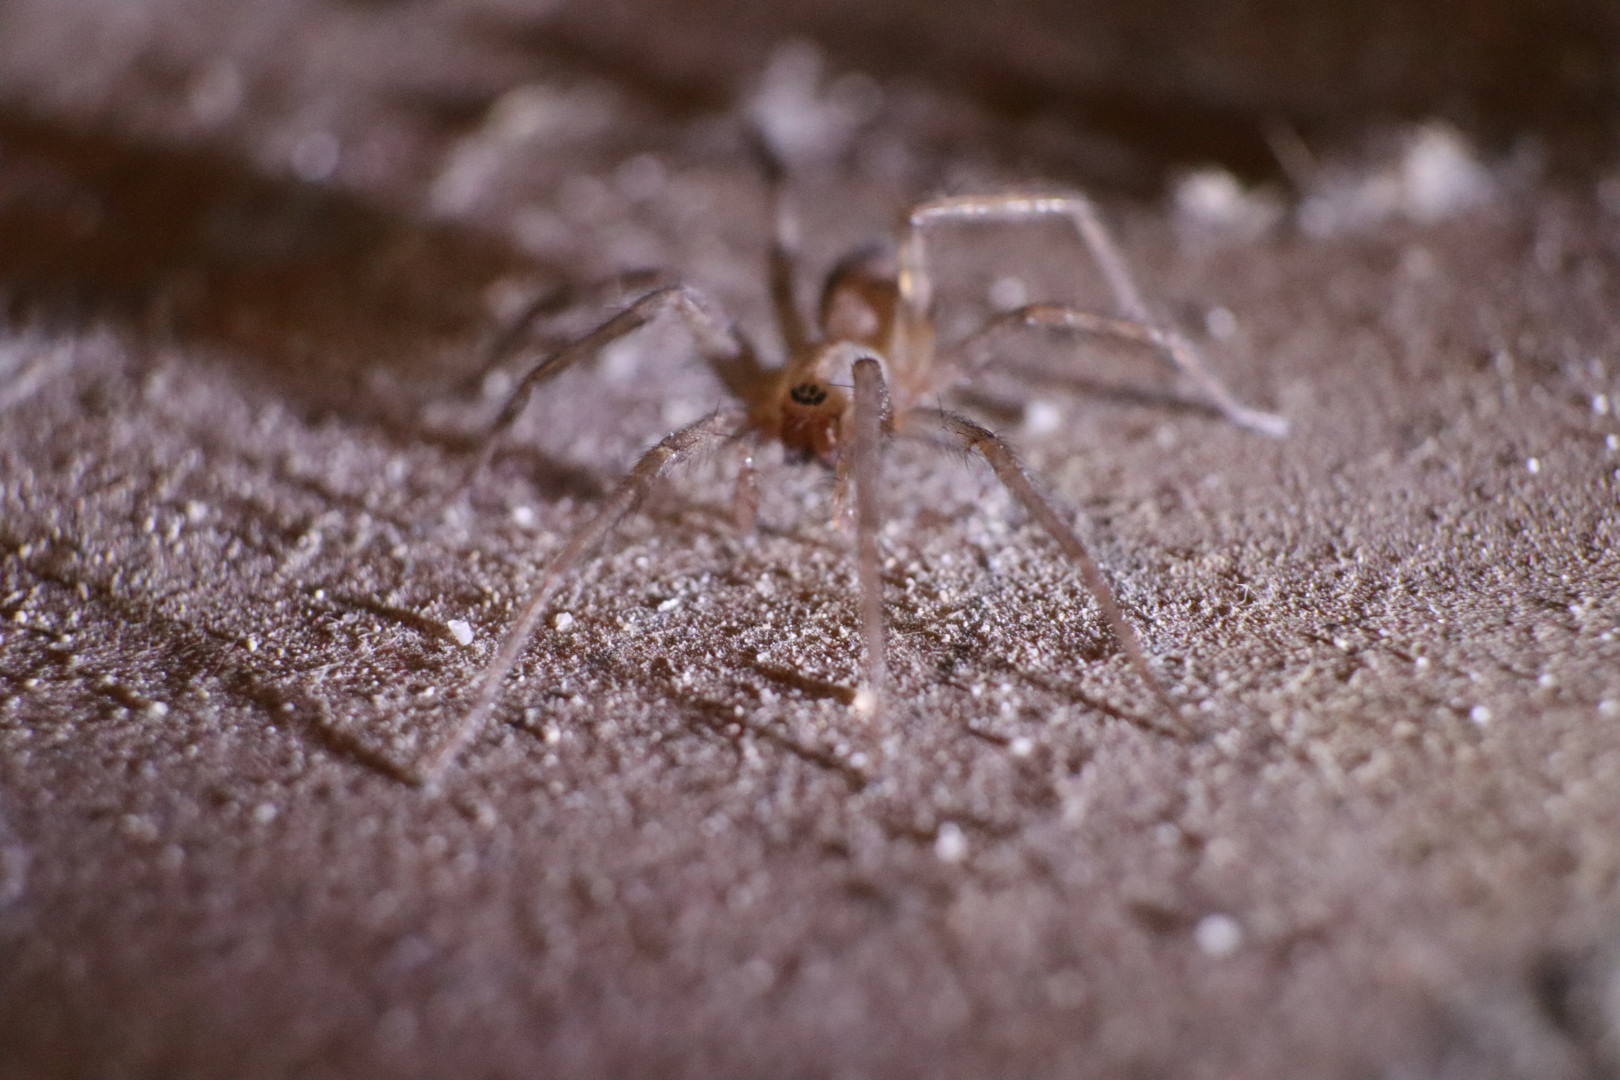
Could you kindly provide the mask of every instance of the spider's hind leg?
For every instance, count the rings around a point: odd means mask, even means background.
[[[495,373],[527,348],[532,350],[541,325],[564,312],[586,305],[601,306],[631,294],[644,294],[673,283],[659,270],[635,269],[616,275],[606,280],[581,284],[566,282],[549,286],[533,294],[513,316],[489,332],[482,345],[476,349],[479,361],[461,386],[464,392],[473,393]]]
[[[810,340],[810,332],[799,303],[797,291],[797,268],[800,260],[798,222],[785,198],[786,167],[762,131],[752,128],[746,133],[748,145],[764,177],[772,231],[767,263],[769,291],[776,323],[787,355],[796,355],[806,348]]]
[[[1182,719],[1181,709],[1152,669],[1135,630],[1126,617],[1108,581],[1078,536],[1031,482],[1010,446],[994,433],[968,418],[940,410],[920,409],[911,414],[965,452],[982,457],[1010,493],[1043,528],[1075,566],[1138,677],[1174,719]]]
[[[590,332],[561,347],[530,369],[510,391],[501,409],[481,439],[478,455],[467,471],[462,487],[464,491],[489,463],[502,436],[515,424],[539,388],[578,363],[595,358],[608,346],[638,330],[671,309],[679,315],[703,357],[724,381],[743,383],[760,378],[758,363],[752,346],[732,324],[728,322],[702,294],[687,286],[671,286],[646,294]]]
[[[1150,342],[1172,366],[1192,381],[1219,412],[1234,424],[1279,439],[1288,433],[1286,418],[1244,405],[1207,365],[1191,341],[1153,315],[1123,257],[1092,202],[1082,194],[1070,193],[1048,195],[1026,194],[976,195],[943,198],[919,204],[908,214],[901,241],[899,282],[902,324],[920,330],[928,325],[933,290],[923,240],[931,225],[954,222],[1013,222],[1052,217],[1068,221],[1089,252],[1112,292],[1120,317],[1105,328],[1076,327]]]
[[[1128,347],[1138,352],[1147,352],[1174,363],[1173,342],[1164,330],[1155,326],[1062,305],[1041,303],[1028,305],[995,316],[954,346],[951,353],[954,377],[959,380],[971,378],[989,366],[993,355],[985,346],[1002,331],[1018,328],[1037,328],[1064,332],[1077,338],[1086,338]],[[1179,399],[1184,403],[1218,413],[1222,410],[1207,399]],[[1025,372],[1048,377],[1062,376],[1051,368],[1034,369],[1022,368]]]

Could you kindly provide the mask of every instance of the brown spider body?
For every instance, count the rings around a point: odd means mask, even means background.
[[[774,370],[760,365],[754,345],[694,290],[678,286],[654,291],[533,367],[516,386],[495,422],[474,470],[487,462],[493,441],[513,423],[537,387],[668,310],[678,312],[704,358],[738,398],[743,408],[718,412],[672,433],[646,452],[589,521],[573,534],[545,567],[481,677],[472,704],[446,743],[424,764],[422,779],[433,780],[483,725],[563,576],[596,547],[666,469],[707,447],[734,441],[745,453],[738,480],[737,519],[751,526],[758,497],[752,450],[766,440],[780,443],[789,459],[818,461],[837,473],[836,506],[853,508],[865,682],[855,697],[858,710],[869,714],[882,706],[887,675],[878,532],[881,522],[880,447],[885,436],[920,436],[956,446],[981,459],[1073,562],[1136,673],[1173,717],[1179,709],[1159,682],[1104,576],[1068,523],[1037,490],[1005,441],[970,419],[922,404],[969,377],[982,362],[975,354],[991,333],[1010,325],[1045,326],[1146,347],[1196,383],[1209,403],[1234,423],[1280,438],[1286,421],[1242,405],[1205,366],[1190,342],[1154,319],[1090,202],[1078,194],[961,196],[926,202],[912,209],[902,223],[896,259],[859,251],[834,267],[823,288],[812,327],[795,300],[792,230],[779,202],[779,169],[767,168],[777,226],[769,263],[769,286],[786,360]],[[938,356],[924,237],[929,228],[942,222],[1015,221],[1053,216],[1068,220],[1108,281],[1119,311],[1111,317],[1053,304],[1033,305],[997,318]]]
[[[842,374],[837,369],[845,353],[835,345],[819,345],[783,368],[774,388],[750,413],[750,426],[764,438],[781,442],[789,458],[819,461],[828,466],[836,466],[843,444],[844,419],[851,406],[849,395],[838,383],[849,385],[847,359]]]
[[[785,342],[792,351],[750,413],[751,424],[763,439],[780,441],[789,457],[837,466],[845,423],[854,405],[846,388],[852,386],[852,360],[867,355],[881,364],[892,395],[897,387],[887,360],[899,354],[898,285],[892,272],[885,273],[878,256],[863,251],[842,261],[826,278],[817,312],[817,334],[811,337],[796,329],[784,329]],[[782,318],[786,326],[795,323],[790,315]]]
[[[899,282],[891,260],[883,253],[863,250],[846,257],[830,271],[817,306],[817,320],[825,340],[847,342],[889,354],[908,347],[901,339]]]

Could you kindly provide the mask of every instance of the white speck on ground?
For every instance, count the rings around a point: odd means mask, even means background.
[[[335,135],[326,131],[314,131],[306,134],[297,141],[292,151],[290,164],[294,173],[299,179],[312,183],[324,182],[332,177],[338,167],[341,156],[341,144]]]
[[[989,298],[992,305],[997,311],[1008,312],[1013,311],[1029,303],[1029,288],[1022,278],[1014,275],[1003,275],[996,278],[991,284],[989,291]]]
[[[938,827],[934,844],[934,851],[937,858],[944,862],[953,864],[961,862],[967,854],[968,846],[966,837],[959,826],[952,822],[945,822]]]
[[[1230,235],[1247,238],[1258,237],[1283,219],[1284,210],[1281,199],[1264,189],[1247,189],[1234,174],[1218,166],[1210,166],[1187,172],[1175,184],[1171,194],[1171,200],[1178,226],[1189,231]]]
[[[1215,306],[1206,311],[1204,320],[1207,333],[1214,339],[1220,341],[1230,340],[1236,333],[1239,325],[1237,318],[1231,310],[1223,306]]]
[[[1026,403],[1023,413],[1023,428],[1026,434],[1033,436],[1049,435],[1058,431],[1062,426],[1064,418],[1064,411],[1060,405],[1047,399],[1035,398]]]
[[[1460,131],[1444,122],[1434,121],[1406,129],[1395,136],[1396,152],[1367,164],[1323,168],[1299,208],[1299,225],[1309,235],[1320,237],[1369,228],[1396,217],[1422,223],[1432,223],[1484,204],[1496,197],[1500,184],[1489,168],[1479,160],[1472,145]]]
[[[1200,919],[1194,931],[1194,937],[1199,949],[1207,955],[1219,957],[1231,956],[1243,943],[1243,932],[1241,926],[1232,916],[1222,913],[1211,913]]]

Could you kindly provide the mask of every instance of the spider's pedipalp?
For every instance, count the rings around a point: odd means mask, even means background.
[[[427,761],[418,773],[423,784],[433,782],[480,730],[494,706],[504,682],[532,637],[540,618],[565,574],[600,544],[613,527],[639,503],[658,476],[677,463],[741,430],[746,420],[741,414],[722,412],[708,416],[674,432],[649,449],[621,481],[594,516],[572,534],[555,556],[549,561],[521,607],[519,615],[480,676],[473,701],[444,744]]]

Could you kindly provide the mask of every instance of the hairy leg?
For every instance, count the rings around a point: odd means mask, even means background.
[[[496,652],[479,677],[471,704],[444,744],[421,767],[418,774],[422,783],[433,783],[484,725],[496,702],[504,682],[532,638],[537,625],[561,580],[606,537],[615,525],[640,502],[656,478],[673,465],[738,431],[745,419],[738,414],[716,413],[672,433],[645,453],[590,520],[578,529],[545,567]]]
[[[685,286],[672,286],[645,295],[595,329],[561,348],[537,364],[517,383],[485,435],[478,455],[468,472],[467,483],[488,465],[498,441],[522,414],[537,389],[581,361],[593,358],[609,345],[634,332],[667,311],[677,312],[693,337],[702,356],[714,367],[754,362],[751,348],[735,329],[719,315],[699,293]]]
[[[950,384],[971,378],[988,365],[991,356],[983,347],[999,332],[1017,327],[1036,327],[1066,331],[1077,336],[1097,338],[1141,347],[1173,362],[1172,342],[1159,327],[1054,304],[1032,304],[993,317],[953,348]]]
[[[951,412],[918,409],[913,415],[963,449],[984,459],[1007,489],[1054,540],[1079,571],[1084,584],[1097,603],[1106,623],[1123,649],[1131,666],[1157,699],[1174,717],[1181,717],[1180,709],[1151,669],[1133,626],[1128,622],[1105,577],[1077,535],[1033,485],[1009,445],[992,432],[973,421]]]
[[[950,197],[923,203],[910,211],[901,240],[899,281],[902,323],[920,330],[928,325],[932,293],[924,243],[926,230],[937,223],[973,221],[1008,222],[1055,216],[1069,222],[1089,251],[1111,289],[1123,323],[1133,323],[1151,331],[1158,351],[1179,371],[1194,382],[1215,407],[1232,423],[1277,438],[1287,435],[1288,423],[1284,417],[1244,406],[1207,365],[1191,341],[1156,319],[1140,292],[1122,256],[1090,200],[1076,193],[1057,195],[1030,195],[1014,194]]]
[[[566,283],[547,288],[532,297],[516,316],[492,332],[480,350],[483,358],[470,386],[476,386],[494,370],[508,360],[533,335],[536,324],[551,316],[584,304],[599,306],[618,300],[631,293],[644,293],[670,284],[665,274],[657,270],[639,269],[626,272],[603,281],[584,284]]]
[[[1168,357],[1163,332],[1157,327],[1120,318],[1101,315],[1062,305],[1040,303],[1028,305],[997,315],[953,347],[953,353],[960,357],[960,376],[965,378],[974,375],[988,363],[989,357],[979,351],[997,334],[1015,328],[1034,327],[1065,330],[1077,335],[1111,340],[1155,350]]]

